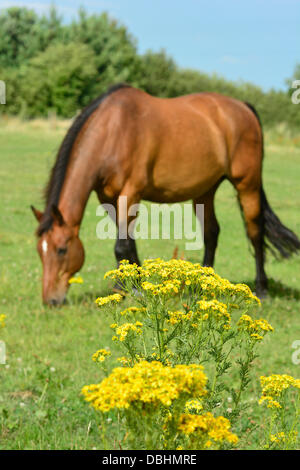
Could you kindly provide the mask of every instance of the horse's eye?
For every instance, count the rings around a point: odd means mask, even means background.
[[[60,256],[62,256],[66,254],[67,250],[67,248],[63,247],[65,248],[58,248],[57,250],[57,254]]]

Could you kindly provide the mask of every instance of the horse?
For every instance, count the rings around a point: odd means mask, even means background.
[[[214,92],[203,92],[172,98],[159,98],[126,84],[117,84],[86,106],[74,121],[62,142],[45,191],[46,204],[44,212],[31,208],[38,222],[37,235],[37,249],[43,265],[43,283],[42,296],[45,304],[56,305],[64,302],[69,285],[69,278],[80,270],[84,262],[84,249],[79,236],[80,227],[86,205],[91,192],[95,191],[100,202],[112,204],[118,216],[115,256],[118,263],[123,259],[140,264],[133,236],[120,237],[120,230],[136,220],[120,203],[121,196],[127,196],[127,208],[144,200],[162,203],[175,203],[193,199],[193,204],[204,204],[204,266],[213,266],[220,228],[215,214],[214,199],[217,188],[226,179],[230,181],[236,190],[248,237],[253,245],[256,265],[256,294],[262,298],[266,295],[268,282],[264,267],[266,246],[273,247],[273,251],[285,258],[300,250],[300,242],[296,235],[282,224],[269,205],[263,188],[262,177],[263,153],[263,132],[258,114],[252,105]]]

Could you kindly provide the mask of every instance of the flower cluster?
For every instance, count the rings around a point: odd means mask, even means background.
[[[159,258],[144,261],[142,266],[131,264],[126,260],[121,261],[119,268],[106,273],[104,277],[119,281],[125,285],[128,280],[137,285],[141,286],[143,290],[149,291],[154,295],[176,293],[185,287],[199,290],[207,296],[213,297],[217,294],[227,297],[238,297],[247,303],[256,303],[260,304],[260,300],[253,295],[249,287],[244,284],[233,284],[229,281],[222,278],[214,272],[213,268],[201,266],[199,263],[192,263],[188,261],[174,259],[166,261]],[[148,281],[149,278],[156,279],[156,284]]]
[[[103,412],[106,412],[113,408],[126,409],[137,402],[141,402],[145,404],[149,404],[154,407],[160,404],[165,406],[170,407],[174,401],[182,395],[192,398],[197,396],[204,396],[206,392],[205,387],[207,379],[202,366],[193,364],[189,365],[178,365],[174,367],[167,367],[156,361],[150,362],[142,361],[131,367],[119,367],[114,369],[109,377],[105,378],[100,384],[94,384],[83,387],[82,392],[86,400],[91,403],[94,408]]]
[[[111,356],[111,352],[105,349],[100,349],[93,354],[92,359],[95,362],[101,362],[105,361],[106,357]]]
[[[77,276],[75,277],[71,277],[68,282],[70,284],[82,284],[84,282],[82,277],[81,276]]]
[[[209,301],[205,300],[201,300],[197,302],[197,312],[202,320],[206,320],[212,317],[218,321],[222,321],[224,328],[230,328],[231,317],[228,311],[227,305],[217,300],[211,300]]]
[[[117,336],[115,336],[111,339],[115,340],[124,341],[130,331],[134,332],[137,334],[141,334],[141,327],[144,325],[140,322],[138,320],[135,324],[131,323],[127,323],[120,325],[114,324],[110,324],[111,328],[115,329],[115,332]]]
[[[119,294],[114,294],[104,297],[100,297],[95,300],[95,302],[98,306],[102,306],[109,303],[114,302],[119,302],[122,300],[123,296]]]
[[[244,314],[240,318],[238,325],[240,329],[247,332],[250,336],[250,338],[256,341],[261,341],[266,333],[271,332],[273,331],[273,327],[264,319],[253,320],[249,315]]]
[[[151,295],[155,296],[158,295],[163,295],[178,294],[181,283],[180,280],[176,279],[172,279],[174,280],[163,281],[165,282],[158,284],[154,284],[148,281],[142,282],[141,286],[144,291],[150,291]]]
[[[238,441],[238,437],[229,431],[231,426],[229,420],[221,416],[215,418],[210,412],[206,413],[201,415],[187,414],[182,414],[179,420],[178,427],[178,431],[186,435],[193,435],[193,438],[198,437],[205,440],[204,447],[209,448],[215,443],[222,443],[226,441],[231,444],[236,444]]]
[[[135,314],[142,313],[146,312],[146,308],[142,307],[141,307],[131,306],[133,307],[129,307],[122,311],[120,313],[121,316],[125,316]]]
[[[279,432],[275,434],[271,434],[270,437],[270,442],[277,445],[281,446],[285,446],[285,444],[295,444],[296,440],[297,440],[298,432],[295,430],[291,430],[291,431],[287,433],[283,432]]]
[[[177,311],[168,311],[168,317],[169,317],[167,321],[172,325],[176,325],[176,324],[185,320],[191,320],[193,313],[192,311],[185,313],[179,310]]]
[[[187,401],[185,405],[185,409],[186,413],[192,414],[196,414],[203,410],[203,408],[202,401],[198,399],[193,399],[188,401]]]
[[[278,399],[280,398],[284,391],[292,387],[300,390],[300,379],[296,379],[291,376],[285,374],[283,375],[274,374],[268,377],[264,376],[260,377],[260,379],[262,390],[262,395],[259,401],[260,405],[266,401],[268,408],[280,408],[282,407]]]
[[[133,279],[133,280],[139,277],[139,269],[138,265],[134,263],[130,264],[128,260],[122,260],[120,263],[119,268],[117,269],[106,272],[104,279],[110,278],[110,279],[123,281],[127,279],[128,278]]]

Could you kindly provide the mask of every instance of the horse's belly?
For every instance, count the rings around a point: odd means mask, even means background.
[[[206,193],[223,176],[225,171],[222,162],[213,154],[200,155],[190,156],[188,154],[182,155],[178,154],[171,158],[158,158],[153,167],[149,186],[148,184],[143,198],[158,202],[177,202],[197,198]]]

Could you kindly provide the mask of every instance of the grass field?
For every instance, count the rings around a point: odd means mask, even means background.
[[[6,328],[0,333],[7,347],[7,364],[0,366],[0,449],[100,449],[99,417],[83,400],[79,393],[83,385],[100,380],[100,373],[90,356],[101,347],[109,346],[117,353],[115,344],[111,342],[111,331],[105,318],[92,301],[98,296],[106,294],[111,286],[103,278],[105,271],[114,267],[113,240],[99,241],[95,232],[97,221],[95,211],[98,203],[94,195],[90,198],[80,234],[86,249],[86,260],[81,273],[85,284],[72,286],[69,293],[69,304],[59,309],[45,308],[41,302],[41,266],[35,247],[36,222],[29,208],[31,203],[42,210],[42,190],[66,126],[20,125],[16,122],[9,125],[4,123],[0,125],[1,150],[0,227],[0,314],[7,315]],[[259,376],[274,373],[287,373],[299,378],[300,366],[292,363],[292,343],[300,338],[299,306],[300,292],[300,257],[280,263],[269,256],[266,268],[271,281],[269,298],[263,302],[261,315],[271,323],[275,330],[274,334],[268,336],[262,346],[260,358],[256,361],[247,400],[251,403],[251,419],[256,422],[264,411],[253,398],[259,387]],[[300,235],[299,204],[300,148],[285,141],[281,143],[267,138],[264,171],[265,190],[273,209],[286,225]],[[254,265],[233,189],[225,182],[218,191],[216,207],[221,230],[215,270],[222,276],[236,282],[247,282],[253,289]],[[140,258],[162,257],[166,259],[171,257],[176,243],[182,251],[185,241],[139,241],[138,246]],[[239,443],[244,448],[256,448],[260,440],[264,424],[261,418],[256,432],[249,437],[246,432]],[[192,261],[202,260],[202,253],[186,252],[185,257]],[[109,445],[119,448],[118,441]]]

